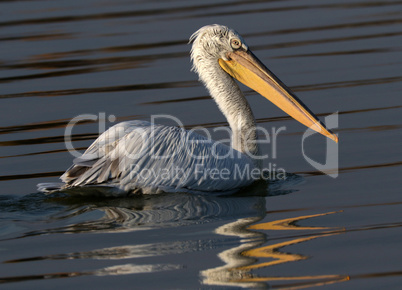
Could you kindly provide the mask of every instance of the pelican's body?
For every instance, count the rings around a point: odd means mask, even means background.
[[[185,191],[194,193],[231,191],[249,184],[254,180],[247,179],[243,171],[256,168],[251,159],[227,146],[209,139],[199,134],[181,128],[152,124],[148,122],[135,120],[117,124],[102,134],[86,151],[83,156],[74,160],[74,164],[61,178],[71,189],[86,186],[92,187],[95,194],[108,195],[120,195],[126,193],[143,193],[176,192]],[[52,184],[42,184],[41,188],[51,188]],[[78,194],[84,192],[79,190],[70,191]],[[219,169],[225,168],[224,172],[215,172]],[[84,191],[88,194],[88,190]]]
[[[255,172],[263,168],[259,153],[255,121],[249,105],[236,83],[235,78],[252,88],[271,101],[297,120],[336,141],[337,137],[325,128],[313,114],[294,96],[292,92],[263,65],[251,52],[239,34],[233,30],[221,25],[209,25],[198,30],[191,38],[193,45],[191,52],[193,67],[227,119],[232,131],[232,140],[231,147],[209,139],[194,132],[179,128],[153,124],[143,121],[130,121],[117,124],[102,134],[86,151],[81,157],[74,160],[74,164],[61,177],[63,184],[39,184],[39,190],[46,192],[58,190],[68,190],[72,193],[87,194],[79,188],[87,187],[100,194],[119,195],[130,193],[189,192],[201,193],[214,192],[232,192],[255,181]]]

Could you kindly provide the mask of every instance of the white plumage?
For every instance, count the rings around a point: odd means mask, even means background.
[[[66,191],[72,194],[96,194],[117,196],[135,193],[184,192],[204,193],[221,192],[233,192],[252,183],[256,176],[250,173],[261,168],[255,121],[249,105],[234,78],[248,85],[272,101],[298,120],[309,126],[313,119],[313,125],[321,126],[318,120],[251,52],[240,35],[235,31],[220,25],[211,25],[201,28],[189,38],[193,43],[191,54],[194,69],[227,119],[232,131],[232,140],[231,147],[212,140],[193,132],[179,128],[153,124],[143,121],[130,121],[115,125],[101,135],[86,151],[80,158],[76,158],[73,165],[61,176],[63,184],[51,183],[39,184],[38,189],[43,192]],[[336,138],[322,126],[322,133],[332,138]]]
[[[191,192],[198,193],[212,191],[229,191],[250,184],[252,180],[236,178],[242,171],[255,168],[251,159],[227,146],[209,139],[196,133],[179,128],[153,124],[143,121],[130,121],[117,124],[102,134],[86,151],[83,156],[74,160],[74,165],[61,176],[62,181],[71,188],[86,186],[95,187],[98,191],[100,186],[106,186],[109,190],[101,190],[102,194],[120,195],[129,192],[153,193],[168,192]],[[218,177],[211,169],[227,169],[228,174]]]

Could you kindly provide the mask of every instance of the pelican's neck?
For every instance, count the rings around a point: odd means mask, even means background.
[[[257,140],[257,136],[255,119],[252,112],[249,104],[234,79],[230,76],[219,66],[218,62],[214,63],[210,63],[205,70],[198,68],[199,75],[201,80],[205,85],[216,102],[218,106],[226,118],[232,131],[232,147],[237,150],[252,158],[256,166],[261,167],[260,159],[256,158],[259,154],[259,148]]]

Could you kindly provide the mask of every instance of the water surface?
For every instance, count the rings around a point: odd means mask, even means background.
[[[5,1],[0,4],[0,83],[1,87],[0,162],[0,281],[2,289],[63,289],[95,287],[99,288],[176,289],[267,287],[300,289],[312,287],[358,289],[397,289],[402,284],[401,243],[401,183],[402,105],[400,95],[402,87],[402,10],[401,1],[170,1],[60,1]],[[226,136],[213,130],[228,123],[190,69],[188,37],[202,25],[220,23],[234,28],[241,33],[256,55],[277,75],[321,118],[338,111],[339,125],[334,130],[339,136],[339,175],[335,178],[327,176],[307,162],[301,151],[301,141],[306,129],[255,93],[243,87],[258,124],[269,131],[285,126],[286,130],[279,134],[275,159],[271,143],[262,148],[270,157],[264,163],[298,175],[290,180],[246,190],[235,196],[202,196],[179,194],[116,199],[79,199],[60,196],[48,197],[36,192],[36,183],[54,181],[70,166],[73,157],[67,151],[64,141],[65,127],[72,118],[82,114],[96,114],[107,127],[124,120],[137,119],[149,120],[153,114],[168,114],[179,118],[186,128],[207,127],[216,140]],[[99,123],[88,120],[73,127],[73,145],[78,150],[84,150],[99,134]],[[316,162],[325,162],[326,139],[315,135],[304,141],[305,153]]]

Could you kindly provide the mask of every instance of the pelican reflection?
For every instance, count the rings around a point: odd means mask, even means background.
[[[335,213],[336,212],[329,212],[320,214],[300,216],[296,217],[260,223],[254,223],[256,220],[244,218],[235,222],[229,223],[217,229],[216,233],[222,235],[236,235],[240,238],[242,243],[238,246],[224,251],[219,254],[220,259],[226,264],[222,266],[202,271],[203,283],[209,285],[234,286],[247,288],[254,287],[260,288],[270,286],[266,283],[275,283],[275,286],[280,285],[285,285],[292,289],[298,289],[315,286],[330,284],[349,280],[349,276],[336,274],[324,275],[292,276],[283,276],[257,275],[252,271],[264,269],[264,273],[270,272],[268,267],[290,262],[295,262],[307,259],[308,256],[301,254],[282,251],[285,247],[341,233],[338,229],[323,227],[312,227],[298,226],[297,222],[306,219],[314,218]],[[284,241],[265,246],[268,241],[265,233],[260,231],[320,231],[316,234],[292,235]]]
[[[36,276],[2,277],[5,282],[23,281],[34,279],[70,278],[87,275],[131,275],[164,271],[179,271],[190,266],[198,269],[203,285],[214,285],[242,287],[266,287],[272,285],[290,285],[295,288],[344,281],[348,276],[338,274],[298,276],[274,276],[269,274],[272,266],[305,260],[308,256],[302,253],[292,253],[286,247],[342,233],[342,230],[326,227],[300,226],[299,222],[305,219],[315,219],[333,212],[284,218],[273,220],[266,210],[266,201],[271,199],[264,196],[208,196],[184,194],[161,195],[132,198],[78,200],[73,198],[52,198],[51,201],[62,204],[68,208],[64,213],[55,214],[45,226],[47,228],[29,232],[16,238],[31,238],[38,235],[96,233],[101,237],[116,235],[106,243],[97,243],[94,249],[85,245],[90,237],[86,235],[82,246],[78,243],[73,252],[48,253],[44,251],[43,255],[20,257],[2,263],[29,263],[34,267],[43,260],[52,261],[74,260],[78,263],[91,260],[103,260],[103,266],[107,260],[107,266],[62,273],[40,273]],[[193,257],[199,257],[200,252],[203,259],[213,259],[217,255],[221,262],[208,269],[204,269]],[[161,233],[173,232],[170,238],[138,239],[140,230],[147,231],[147,235],[157,236]],[[177,236],[175,227],[184,227],[189,234]],[[174,257],[173,261],[164,257]],[[81,235],[77,235],[76,239],[80,239]],[[50,225],[60,225],[55,228]]]

